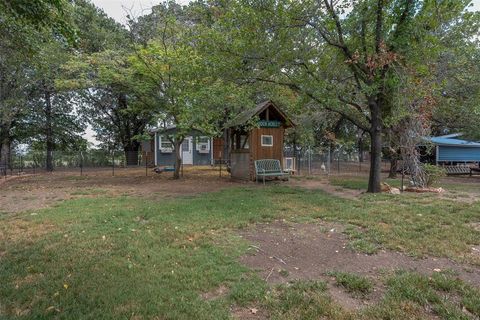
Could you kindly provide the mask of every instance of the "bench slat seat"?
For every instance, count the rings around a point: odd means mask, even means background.
[[[258,182],[259,178],[263,178],[263,182],[265,185],[265,177],[277,177],[281,178],[285,177],[289,180],[290,173],[283,171],[281,167],[280,161],[276,159],[262,159],[254,161],[255,167],[256,181]]]
[[[471,172],[470,167],[466,166],[444,166],[445,172],[446,170],[447,175],[464,175],[471,174]]]

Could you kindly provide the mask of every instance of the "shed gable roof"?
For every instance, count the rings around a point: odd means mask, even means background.
[[[475,147],[480,148],[480,142],[471,141],[459,139],[455,139],[458,137],[462,135],[463,134],[457,133],[459,134],[444,135],[446,136],[430,137],[426,139],[428,140],[436,145],[443,146],[448,146],[469,147]]]
[[[275,104],[272,101],[268,100],[258,104],[255,108],[246,110],[241,113],[228,124],[228,127],[234,127],[242,125],[255,116],[259,115],[262,112],[268,108],[274,108],[282,118],[282,122],[284,123],[286,127],[291,127],[295,125],[284,112]]]

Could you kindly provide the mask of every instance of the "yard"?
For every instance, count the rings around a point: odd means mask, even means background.
[[[480,178],[446,179],[440,184],[448,191],[443,194],[361,195],[365,183],[365,176],[297,177],[286,183],[270,183],[266,186],[234,182],[207,168],[200,170],[187,170],[184,180],[174,181],[165,175],[145,175],[141,170],[119,171],[114,178],[107,172],[98,171],[84,176],[67,172],[48,175],[26,176],[0,182],[0,245],[0,318],[15,319],[319,319],[478,319],[480,315],[480,201]]]

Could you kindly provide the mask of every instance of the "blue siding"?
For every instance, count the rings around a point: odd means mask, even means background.
[[[440,145],[438,148],[438,152],[437,159],[439,162],[446,161],[459,162],[480,161],[480,147],[468,147],[448,146],[444,146]]]
[[[173,166],[175,162],[175,154],[174,152],[168,153],[164,153],[160,151],[159,146],[157,145],[156,149],[157,155],[157,165],[160,166]],[[157,144],[158,144],[158,140],[157,139]]]
[[[196,136],[205,136],[205,135],[195,131],[188,135],[193,137],[192,148],[193,146],[193,165],[210,165],[211,163],[212,154],[213,150],[212,140],[210,137],[210,149],[208,153],[201,153],[196,150]],[[160,140],[158,137],[165,133],[156,132],[157,138],[157,142],[155,147],[155,151],[157,155],[157,161],[156,166],[173,166],[175,162],[175,153],[173,152],[169,153],[165,153],[161,152],[159,142],[160,144]]]

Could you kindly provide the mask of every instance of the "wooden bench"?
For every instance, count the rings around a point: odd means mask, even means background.
[[[175,171],[175,167],[173,166],[166,166],[162,167],[157,167],[152,170],[156,173],[160,173],[159,174],[163,172],[173,172]]]
[[[470,176],[472,176],[474,174],[480,174],[480,168],[470,168]]]
[[[469,166],[446,166],[442,167],[445,169],[447,175],[471,175],[471,170]]]
[[[281,165],[279,160],[273,159],[262,159],[254,161],[255,166],[255,170],[256,180],[258,183],[259,178],[263,178],[263,182],[265,185],[265,177],[275,177],[282,178],[286,177],[288,181],[290,174],[282,170]]]

